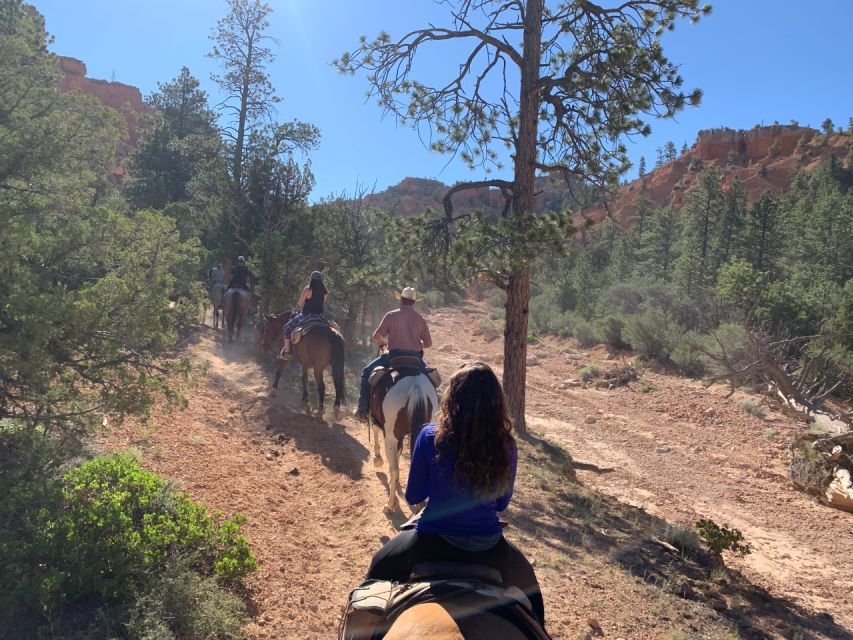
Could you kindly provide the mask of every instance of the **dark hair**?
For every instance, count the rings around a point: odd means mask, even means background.
[[[319,280],[322,280],[322,273],[319,271],[314,271],[310,274],[309,281]]]
[[[441,401],[436,421],[437,425],[435,441],[439,457],[446,456],[451,449],[455,452],[454,479],[458,482],[464,481],[478,498],[492,499],[505,493],[511,483],[511,458],[515,445],[511,432],[512,426],[507,414],[502,388],[492,369],[484,363],[475,363],[471,365],[465,365],[452,375]]]

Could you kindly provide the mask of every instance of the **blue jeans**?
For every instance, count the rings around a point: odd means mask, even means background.
[[[369,408],[370,388],[369,377],[373,370],[379,366],[388,366],[392,358],[399,356],[412,356],[420,358],[422,366],[425,366],[422,351],[414,351],[394,350],[385,353],[372,360],[362,371],[358,404],[358,411],[366,412]]]

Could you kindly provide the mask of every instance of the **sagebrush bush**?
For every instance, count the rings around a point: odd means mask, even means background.
[[[693,558],[697,556],[701,547],[701,542],[700,537],[696,530],[686,525],[667,525],[662,536],[662,539],[678,549],[685,558]]]
[[[578,375],[583,382],[589,382],[597,376],[599,372],[599,368],[595,365],[589,365],[581,367],[578,371]]]
[[[707,368],[701,349],[703,345],[703,338],[698,334],[689,330],[681,336],[671,354],[670,358],[683,374],[690,376],[701,376],[706,372]]]
[[[756,417],[763,419],[766,417],[766,412],[762,405],[758,402],[749,399],[745,399],[740,403],[741,408],[746,412]]]
[[[572,327],[572,332],[573,336],[580,346],[585,347],[591,347],[598,343],[598,340],[593,326],[588,322],[581,320],[577,320]]]
[[[666,315],[655,309],[650,309],[640,314],[628,317],[626,323],[626,336],[634,351],[643,356],[662,361],[668,358],[674,347],[677,336],[677,330],[672,320]]]
[[[735,555],[744,556],[751,553],[751,546],[745,540],[743,534],[740,530],[734,528],[730,529],[724,525],[720,526],[710,519],[702,519],[696,522],[695,526],[701,538],[709,547],[713,552],[719,555],[724,551],[729,551]]]
[[[620,318],[613,316],[609,316],[600,321],[599,329],[603,342],[608,345],[614,348],[619,349],[623,348],[627,346],[623,339],[623,333],[624,323]]]

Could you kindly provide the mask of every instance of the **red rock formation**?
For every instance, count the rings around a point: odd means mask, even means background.
[[[832,155],[840,159],[846,157],[850,134],[832,134],[828,138],[814,129],[796,126],[774,125],[743,131],[716,129],[701,131],[693,148],[678,158],[645,175],[646,193],[654,207],[669,205],[680,207],[684,202],[684,197],[695,187],[700,170],[712,166],[720,167],[724,175],[724,187],[736,177],[743,183],[749,203],[757,201],[765,192],[780,193],[788,189],[795,174],[801,169],[811,171]],[[630,224],[636,201],[642,191],[642,181],[637,179],[620,187],[607,204],[591,208],[577,218],[577,225],[587,218],[596,224],[606,217],[608,208],[612,218],[622,224]]]
[[[122,132],[119,150],[119,157],[124,158],[137,145],[140,134],[140,117],[154,112],[143,100],[140,90],[136,87],[117,82],[112,82],[86,77],[87,69],[85,63],[74,58],[59,56],[59,68],[63,74],[59,87],[64,91],[78,91],[96,97],[100,102],[121,114],[126,124],[126,130]]]

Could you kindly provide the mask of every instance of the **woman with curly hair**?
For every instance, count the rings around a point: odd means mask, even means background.
[[[487,565],[501,571],[506,586],[515,585],[527,595],[540,622],[544,625],[544,604],[533,568],[518,548],[504,538],[497,513],[506,510],[512,496],[517,464],[517,451],[506,409],[502,388],[492,369],[486,364],[476,363],[462,367],[450,378],[437,415],[436,423],[425,426],[414,444],[405,498],[412,505],[429,500],[414,529],[400,532],[374,556],[367,578],[405,582],[415,564],[427,561],[455,561]]]

